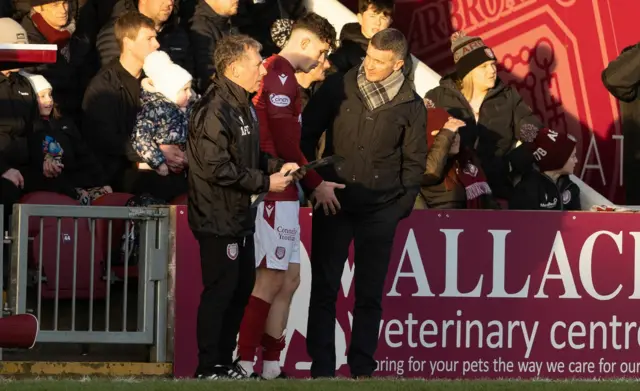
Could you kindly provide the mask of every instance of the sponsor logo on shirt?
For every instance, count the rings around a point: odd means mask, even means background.
[[[572,197],[571,193],[569,190],[565,190],[562,194],[562,198],[563,204],[567,204],[571,201]]]
[[[270,94],[269,99],[271,103],[275,106],[280,107],[287,107],[290,105],[291,101],[289,97],[285,95],[275,94]]]
[[[19,94],[23,96],[30,96],[30,94],[28,92],[18,91]]]

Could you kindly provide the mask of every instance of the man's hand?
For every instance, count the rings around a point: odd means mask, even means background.
[[[169,173],[169,169],[166,163],[164,163],[159,166],[155,170],[159,175],[163,176],[167,176]]]
[[[290,176],[285,177],[283,173],[280,172],[270,175],[270,179],[269,192],[283,192],[292,181],[294,177]]]
[[[341,207],[335,195],[334,190],[337,189],[344,189],[346,185],[332,182],[323,181],[314,191],[311,196],[311,197],[315,202],[314,210],[322,206],[326,216],[330,212],[335,215],[340,208]]]
[[[2,174],[2,178],[6,179],[10,181],[17,187],[21,189],[25,188],[24,187],[24,179],[20,172],[18,170],[11,168]]]
[[[280,171],[283,175],[293,176],[293,180],[301,180],[304,176],[306,174],[306,170],[304,167],[300,167],[297,163],[285,163],[282,167]]]
[[[160,148],[166,160],[166,163],[170,170],[175,173],[179,173],[182,172],[186,165],[186,156],[184,152],[176,145],[159,145]]]
[[[64,166],[63,164],[55,161],[56,160],[50,159],[45,159],[43,163],[43,173],[45,177],[50,178],[55,178],[60,175]]]

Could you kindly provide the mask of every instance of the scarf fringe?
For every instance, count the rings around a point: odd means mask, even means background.
[[[467,200],[472,200],[477,198],[483,195],[487,195],[491,194],[491,190],[487,182],[481,181],[483,182],[476,182],[470,185],[465,188]]]

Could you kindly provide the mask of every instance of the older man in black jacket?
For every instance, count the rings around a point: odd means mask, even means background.
[[[354,377],[369,377],[376,368],[375,353],[382,310],[381,305],[382,293],[397,223],[411,212],[426,164],[427,145],[426,136],[426,107],[401,72],[408,49],[406,38],[397,29],[386,29],[373,36],[362,65],[349,71],[343,77],[338,73],[329,77],[308,104],[302,118],[302,147],[307,159],[313,159],[319,136],[327,128],[324,156],[336,154],[346,158],[335,166],[318,170],[325,180],[346,184],[345,189],[336,191],[341,210],[313,214],[311,263],[312,267],[312,283],[307,335],[307,349],[313,361],[311,372],[312,377],[332,377],[335,373],[335,306],[343,268],[352,239],[355,246],[355,278],[356,296],[351,343],[347,360]]]
[[[239,365],[232,363],[232,356],[244,310],[255,283],[255,256],[253,240],[255,209],[250,209],[252,194],[283,191],[293,179],[298,179],[298,175],[284,176],[286,171],[299,169],[296,163],[284,163],[260,151],[257,115],[251,101],[251,94],[257,91],[266,72],[259,54],[262,45],[245,35],[237,35],[219,40],[213,60],[219,73],[205,95],[196,103],[191,116],[187,154],[190,167],[188,174],[189,188],[188,217],[190,226],[200,245],[203,286],[197,321],[197,335],[199,351],[199,363],[196,376],[205,379],[241,379],[248,376]]]

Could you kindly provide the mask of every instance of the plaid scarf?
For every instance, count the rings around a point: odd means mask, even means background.
[[[371,111],[391,101],[398,93],[405,79],[405,78],[401,70],[396,71],[384,80],[380,82],[371,82],[366,79],[364,67],[364,62],[359,69],[357,77],[357,82],[359,89],[364,97],[368,108]]]

